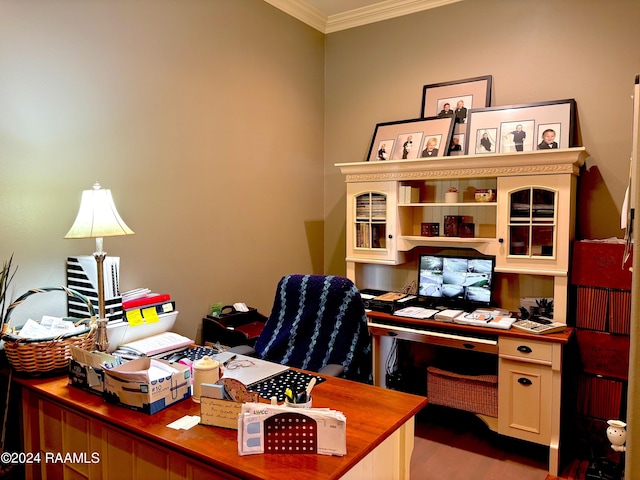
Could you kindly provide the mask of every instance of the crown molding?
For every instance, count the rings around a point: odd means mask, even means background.
[[[339,31],[406,15],[458,2],[463,0],[386,0],[367,7],[363,7],[342,13],[329,16],[326,29],[324,33],[330,33]]]
[[[268,3],[325,34],[339,31],[385,20],[418,12],[458,2],[463,0],[385,0],[372,5],[355,9],[345,12],[328,16],[303,0],[264,0]]]
[[[328,16],[314,7],[301,0],[265,0],[266,2],[323,33],[326,33],[328,22]]]

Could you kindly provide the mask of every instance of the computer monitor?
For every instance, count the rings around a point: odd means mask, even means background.
[[[433,306],[441,306],[449,308],[458,308],[466,310],[492,306],[493,279],[495,264],[495,256],[485,256],[481,257],[457,255],[424,254],[419,256],[418,271],[418,294],[421,301]]]

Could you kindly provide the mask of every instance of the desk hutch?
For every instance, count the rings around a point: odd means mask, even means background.
[[[587,156],[584,147],[554,150],[377,162],[342,163],[336,165],[346,177],[346,264],[347,275],[360,289],[395,290],[417,278],[416,258],[419,252],[436,249],[440,251],[470,249],[496,258],[497,300],[501,307],[516,311],[522,297],[554,297],[554,321],[567,322],[570,252],[574,234],[577,178]],[[373,313],[369,315],[369,328],[374,337],[374,372],[376,384],[385,384],[381,370],[381,340],[387,337],[493,354],[498,356],[498,418],[483,417],[489,427],[501,434],[549,446],[549,472],[556,475],[558,470],[562,351],[572,332],[571,327],[561,334],[540,336],[427,321],[415,321]],[[446,236],[442,224],[444,216],[473,217],[474,237]],[[421,223],[441,223],[440,236],[421,236]],[[476,189],[489,189],[497,194],[487,202],[475,202]],[[453,186],[459,193],[458,203],[446,203],[445,194]],[[401,192],[406,186],[413,187],[416,194],[409,202]]]

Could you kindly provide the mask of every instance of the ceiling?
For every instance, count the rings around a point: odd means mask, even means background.
[[[462,0],[331,0],[264,0],[268,3],[324,33],[330,33],[409,14],[457,2]]]

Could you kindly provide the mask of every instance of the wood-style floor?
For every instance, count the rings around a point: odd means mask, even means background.
[[[433,405],[429,405],[417,415],[415,442],[411,465],[411,480],[504,480],[508,479],[523,480],[550,480],[556,477],[547,477],[548,448],[498,435],[488,429],[484,423],[472,414]]]

